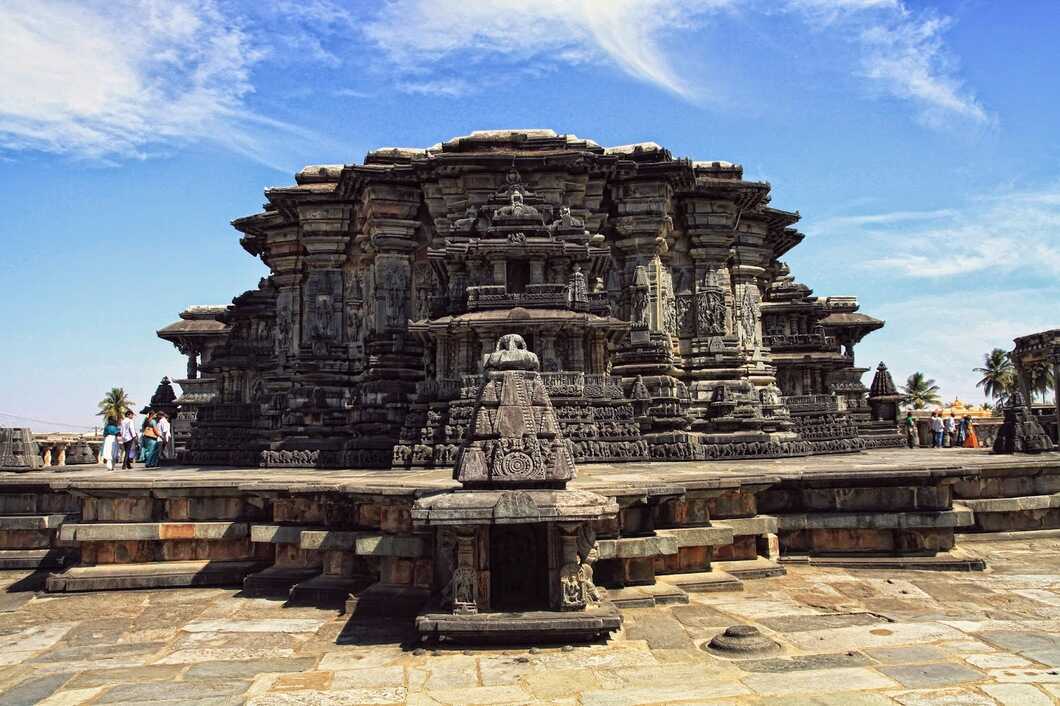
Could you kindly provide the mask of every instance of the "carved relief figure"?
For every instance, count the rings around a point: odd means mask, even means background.
[[[631,298],[631,322],[636,325],[647,326],[649,319],[649,311],[650,301],[648,277],[646,268],[642,266],[638,266],[635,271],[634,282]]]
[[[745,285],[742,294],[740,310],[741,325],[743,336],[745,346],[752,347],[756,344],[757,340],[756,329],[757,331],[757,316],[758,306],[756,289],[751,285]]]

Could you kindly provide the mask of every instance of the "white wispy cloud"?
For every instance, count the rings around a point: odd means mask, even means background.
[[[856,349],[860,364],[867,366],[883,359],[892,371],[896,383],[901,384],[912,372],[921,371],[938,382],[944,399],[981,400],[985,396],[976,386],[979,376],[972,370],[982,364],[983,356],[995,347],[1011,350],[1014,337],[1058,326],[1055,302],[1060,298],[1060,288],[1053,286],[1001,289],[970,286],[967,279],[961,286],[939,293],[893,297],[870,312],[888,322],[880,334],[867,337]]]
[[[856,45],[857,63],[849,71],[897,97],[917,104],[923,122],[939,128],[953,118],[979,123],[990,122],[990,115],[957,76],[942,37],[951,20],[935,13],[915,13],[899,0],[753,0],[739,3],[732,0],[427,0],[393,0],[363,25],[364,32],[399,69],[428,72],[434,64],[456,56],[505,57],[513,60],[574,64],[606,60],[630,75],[694,101],[703,96],[706,82],[721,77],[701,77],[694,81],[676,71],[665,47],[667,37],[676,31],[697,28],[712,14],[724,13],[750,23],[755,15],[785,12],[802,19],[808,31],[830,33],[834,41]]]
[[[666,33],[685,26],[711,12],[730,7],[734,0],[458,0],[393,0],[363,26],[366,34],[399,67],[423,71],[432,63],[468,51],[485,56],[575,64],[602,59],[607,59],[629,74],[685,97],[693,96],[695,88],[675,71],[660,45]]]
[[[939,278],[983,272],[1012,273],[1054,277],[1060,274],[1060,184],[1022,191],[1001,187],[989,193],[969,198],[961,207],[922,211],[902,211],[834,217],[806,227],[807,233],[835,232],[857,242],[868,267],[881,267],[909,278]]]
[[[246,98],[254,91],[250,70],[266,53],[254,43],[246,27],[223,12],[213,0],[114,0],[106,2],[67,2],[63,0],[12,0],[0,5],[0,26],[4,26],[0,57],[0,149],[43,151],[101,160],[140,158],[188,141],[210,141],[268,164],[260,134],[278,131],[299,132],[290,126],[247,109]]]
[[[402,81],[397,84],[397,88],[402,92],[412,94],[448,96],[452,97],[464,95],[472,91],[472,83],[462,79],[439,79],[424,81]]]

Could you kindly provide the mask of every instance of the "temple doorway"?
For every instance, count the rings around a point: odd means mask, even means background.
[[[546,524],[520,524],[515,525],[495,525],[490,531],[491,606],[493,610],[504,611],[548,609],[548,553]]]

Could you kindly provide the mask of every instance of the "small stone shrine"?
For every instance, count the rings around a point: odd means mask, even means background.
[[[1030,408],[1026,405],[1022,394],[1017,391],[1012,394],[1004,410],[1004,420],[994,443],[993,452],[1001,454],[1022,453],[1039,453],[1053,449],[1053,443],[1032,414]]]
[[[454,475],[464,489],[421,499],[411,510],[417,529],[434,532],[436,586],[441,588],[431,607],[417,618],[417,626],[422,638],[468,641],[553,641],[597,638],[620,626],[619,614],[592,581],[596,547],[593,523],[617,518],[617,501],[593,493],[564,489],[575,474],[574,461],[564,441],[535,354],[529,351],[521,335],[502,335],[494,352],[485,356],[483,377],[464,380],[476,402],[465,445],[459,451]]]
[[[737,163],[680,159],[654,142],[605,148],[590,140],[546,130],[477,131],[425,149],[385,148],[369,152],[363,164],[308,166],[298,173],[295,185],[267,189],[264,211],[233,221],[245,250],[268,265],[271,274],[227,306],[193,306],[157,333],[189,357],[175,430],[180,461],[201,465],[402,469],[452,467],[473,421],[465,376],[476,376],[501,335],[517,331],[540,357],[540,379],[553,404],[557,424],[576,463],[778,457],[854,451],[898,441],[860,432],[871,418],[852,348],[884,322],[861,313],[854,297],[818,297],[792,277],[782,258],[805,237],[795,227],[800,214],[772,207],[769,184],[745,180]]]
[[[27,428],[0,428],[0,470],[11,471],[28,471],[42,468],[44,464],[42,460],[31,430]]]

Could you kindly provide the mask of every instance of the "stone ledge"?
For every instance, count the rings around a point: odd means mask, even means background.
[[[932,556],[866,556],[790,555],[781,557],[780,561],[784,564],[851,569],[965,571],[981,571],[987,567],[982,559],[963,556],[957,552],[943,552]]]
[[[696,593],[734,591],[740,591],[745,590],[742,581],[725,571],[717,569],[707,572],[703,572],[661,575],[657,577],[656,581],[670,584],[688,593]]]
[[[607,600],[617,607],[625,609],[632,608],[648,608],[663,605],[683,605],[689,603],[689,597],[684,589],[673,582],[657,582],[653,585],[639,586],[630,586],[619,588],[606,588]]]
[[[50,574],[45,585],[48,592],[74,592],[104,590],[170,588],[196,586],[240,585],[247,574],[265,568],[265,563],[253,561],[180,561],[131,564],[113,564],[71,567],[64,572]]]
[[[415,558],[427,556],[427,544],[421,537],[402,535],[387,535],[375,533],[319,530],[302,530],[300,537],[299,548],[305,550],[328,550],[351,551],[356,555],[369,556],[387,556],[407,558]]]
[[[72,515],[62,514],[53,514],[49,515],[0,516],[0,530],[9,531],[16,530],[40,530],[55,529],[61,527],[68,517],[77,517]]]
[[[651,557],[663,555],[677,554],[679,545],[676,538],[667,536],[650,536],[648,537],[638,537],[598,540],[597,547],[600,560]]]
[[[246,576],[243,582],[243,593],[250,597],[287,596],[292,586],[306,580],[310,579],[319,574],[321,568],[293,568],[272,566]]]
[[[76,542],[119,541],[166,541],[189,540],[218,540],[241,539],[248,536],[248,524],[241,522],[164,522],[158,523],[66,524],[60,529],[60,540],[65,543]]]
[[[990,513],[1013,512],[1060,508],[1060,493],[1053,494],[1002,498],[968,499],[962,499],[960,503],[976,513]]]
[[[754,559],[714,562],[712,566],[713,570],[726,573],[739,580],[759,579],[785,575],[787,571],[784,567],[773,561],[764,557],[758,557]]]
[[[67,555],[61,550],[53,549],[2,549],[0,553],[0,570],[54,568],[61,567]]]
[[[778,521],[776,517],[767,515],[759,515],[751,518],[740,518],[712,521],[713,526],[730,528],[735,536],[740,536],[774,534],[778,531]]]
[[[251,542],[258,543],[285,544],[300,544],[300,536],[303,531],[307,531],[309,528],[301,526],[261,525],[251,525],[250,530],[250,534]]]
[[[676,540],[678,548],[685,547],[708,546],[726,546],[733,543],[734,533],[732,529],[721,524],[714,526],[655,530],[657,537],[672,537]]]
[[[955,504],[953,510],[933,512],[907,512],[893,513],[873,512],[851,513],[802,513],[777,516],[779,531],[791,531],[821,529],[907,529],[952,528],[974,525],[974,515],[970,509]]]

